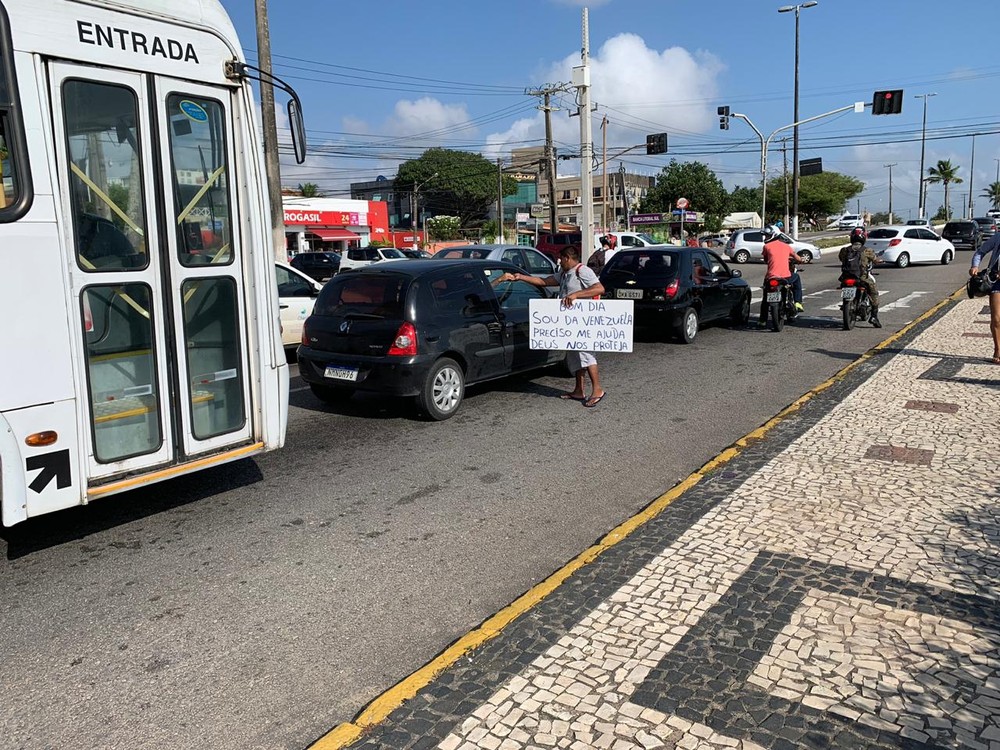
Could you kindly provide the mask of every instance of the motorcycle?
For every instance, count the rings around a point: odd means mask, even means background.
[[[845,272],[841,274],[840,284],[842,303],[843,326],[844,330],[852,330],[856,322],[869,320],[872,310],[870,297],[867,289],[861,282],[860,278],[854,274]]]
[[[797,314],[795,306],[792,286],[789,280],[774,278],[765,279],[764,292],[771,329],[776,332],[780,332],[783,328],[786,321],[794,319]]]

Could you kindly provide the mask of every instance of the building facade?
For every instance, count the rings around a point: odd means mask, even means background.
[[[389,229],[386,202],[377,201],[325,198],[305,198],[297,196],[283,196],[284,218],[288,256],[303,252],[327,251],[344,252],[350,246],[365,246],[375,242],[393,242]]]

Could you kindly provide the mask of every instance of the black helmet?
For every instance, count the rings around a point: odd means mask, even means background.
[[[862,227],[855,227],[850,233],[850,244],[864,244],[867,239],[867,231]]]
[[[780,230],[776,226],[772,225],[768,225],[763,228],[762,232],[765,243],[774,239],[780,234]]]

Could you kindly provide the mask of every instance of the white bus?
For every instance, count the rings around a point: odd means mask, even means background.
[[[146,484],[282,446],[287,418],[288,372],[280,336],[268,194],[249,74],[233,25],[217,0],[0,0],[0,499],[4,526]],[[303,133],[297,98],[288,107],[295,135]],[[296,156],[304,156],[304,141],[296,140]]]

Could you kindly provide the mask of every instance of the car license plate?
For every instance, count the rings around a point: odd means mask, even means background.
[[[856,287],[847,287],[842,289],[842,299],[849,300],[855,298],[856,294]]]
[[[616,297],[620,299],[642,299],[643,295],[643,291],[640,289],[618,289],[616,292]]]
[[[766,300],[768,303],[775,302],[780,302],[781,298],[781,292],[768,292],[766,295]]]
[[[358,368],[342,367],[328,365],[325,370],[324,375],[326,378],[350,381],[356,381],[358,376]]]

